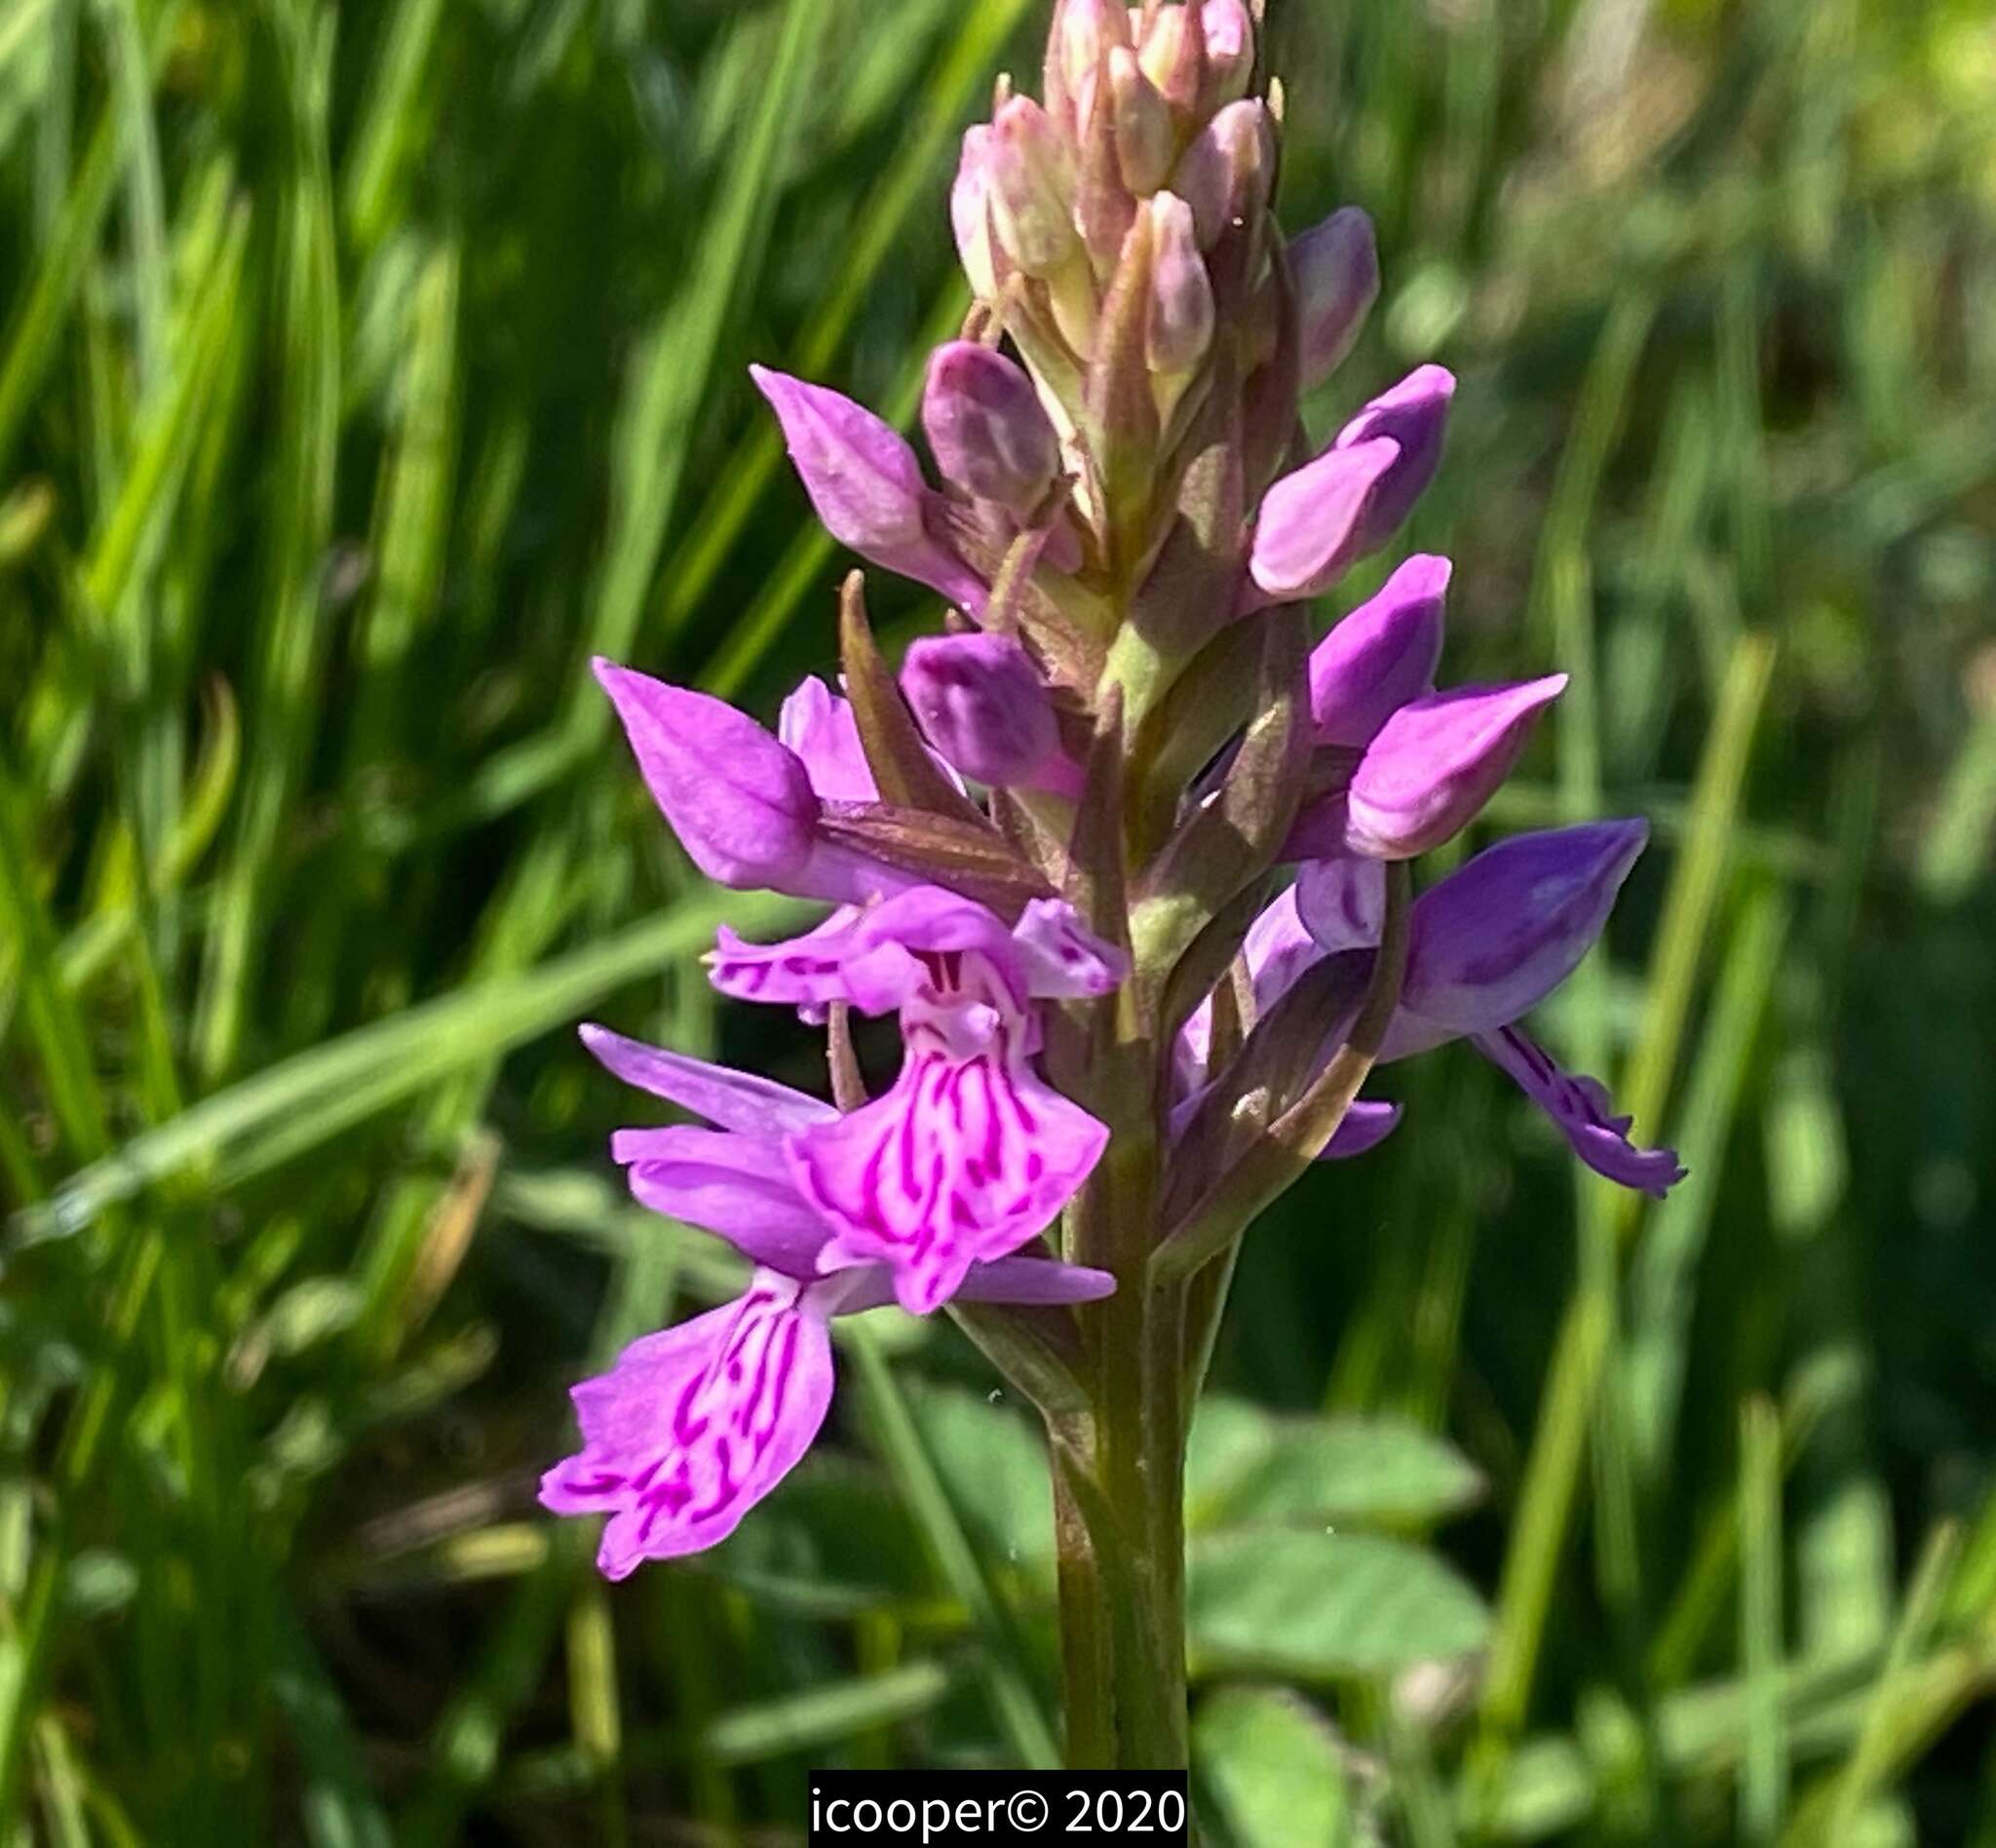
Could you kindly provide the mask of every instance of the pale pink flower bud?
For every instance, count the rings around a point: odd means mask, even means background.
[[[1201,248],[1209,250],[1229,225],[1243,221],[1265,207],[1273,171],[1273,141],[1265,107],[1259,99],[1246,99],[1228,104],[1196,136],[1178,162],[1171,186],[1192,208]]]
[[[987,300],[995,297],[997,289],[991,248],[989,144],[992,131],[982,123],[965,131],[960,163],[950,194],[950,213],[959,258],[975,296]]]
[[[999,238],[1015,263],[1031,277],[1050,277],[1074,251],[1079,241],[1071,211],[1075,180],[1072,156],[1045,111],[1029,97],[1014,96],[999,110],[987,143],[992,201]]]
[[[1153,219],[1153,261],[1146,357],[1152,370],[1163,375],[1190,371],[1205,356],[1212,342],[1215,309],[1209,279],[1200,252],[1190,207],[1173,193],[1160,191],[1147,204]]]
[[[1209,71],[1207,106],[1216,108],[1246,96],[1251,81],[1255,52],[1252,23],[1246,6],[1239,0],[1206,0],[1202,10]]]
[[[1109,68],[1118,159],[1124,182],[1131,192],[1142,198],[1164,185],[1175,158],[1176,135],[1170,111],[1162,96],[1144,74],[1133,52],[1120,46],[1110,53]]]

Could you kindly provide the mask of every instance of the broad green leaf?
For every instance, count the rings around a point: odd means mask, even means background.
[[[770,1608],[824,1618],[846,1618],[926,1598],[928,1567],[907,1512],[881,1474],[824,1453],[811,1457],[727,1543],[700,1562],[701,1568]]]
[[[1482,1645],[1489,1618],[1480,1598],[1456,1572],[1428,1550],[1380,1536],[1270,1530],[1210,1536],[1193,1543],[1189,1564],[1189,1621],[1194,1667],[1201,1673],[1258,1670],[1311,1682],[1388,1674],[1419,1662],[1464,1654]]]
[[[986,1396],[950,1387],[926,1386],[909,1395],[909,1405],[956,1509],[996,1564],[1037,1566],[1052,1560],[1053,1513],[1047,1448],[1035,1421],[996,1394]]]
[[[1193,1752],[1204,1819],[1210,1832],[1222,1833],[1234,1848],[1341,1848],[1354,1840],[1343,1752],[1333,1727],[1303,1697],[1285,1689],[1230,1686],[1201,1701],[1194,1719]]]
[[[1482,1483],[1478,1471],[1447,1443],[1405,1422],[1382,1419],[1277,1417],[1240,1401],[1217,1399],[1204,1403],[1194,1422],[1187,1471],[1188,1521],[1197,1528],[1259,1525],[1422,1524],[1454,1513],[1478,1499]]]

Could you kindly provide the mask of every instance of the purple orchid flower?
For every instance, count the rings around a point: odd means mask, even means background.
[[[1660,1194],[1679,1176],[1674,1154],[1634,1141],[1593,1079],[1563,1072],[1520,1024],[1595,941],[1643,839],[1641,824],[1608,823],[1509,840],[1472,859],[1401,911],[1412,882],[1394,865],[1430,851],[1469,825],[1515,765],[1563,675],[1494,687],[1437,688],[1449,563],[1408,558],[1308,655],[1308,725],[1299,739],[1294,667],[1309,643],[1303,603],[1391,542],[1437,470],[1455,380],[1424,365],[1286,472],[1300,398],[1348,353],[1379,290],[1369,220],[1349,207],[1286,247],[1270,209],[1282,112],[1255,91],[1259,10],[1243,0],[1056,0],[1041,102],[1001,84],[990,121],[970,128],[951,195],[952,228],[977,303],[929,362],[921,413],[937,476],[873,413],[833,391],[756,367],[808,496],[830,536],[883,567],[933,588],[972,620],[914,641],[892,665],[871,632],[856,573],[839,610],[842,679],[806,678],[783,706],[776,734],[701,692],[597,665],[650,789],[689,854],[710,878],[835,907],[815,928],[772,945],[721,932],[709,961],[727,994],[797,1009],[898,1017],[902,1059],[891,1087],[848,1111],[753,1075],[586,1028],[590,1049],[614,1072],[696,1119],[619,1131],[610,1144],[634,1199],[709,1231],[748,1259],[752,1275],[739,1300],[635,1343],[575,1395],[583,1442],[546,1477],[543,1502],[607,1516],[599,1563],[612,1576],[715,1543],[795,1464],[823,1425],[833,1388],[833,1318],[890,1302],[926,1315],[953,1299],[1043,1306],[1058,1316],[1030,1329],[1014,1315],[980,1321],[979,1335],[1022,1393],[1051,1413],[1086,1403],[1103,1457],[1160,1457],[1183,1442],[1185,1395],[1150,1392],[1147,1358],[1209,1343],[1220,1302],[1193,1280],[1225,1277],[1218,1259],[1303,1163],[1375,1147],[1400,1120],[1400,1106],[1362,1098],[1346,1107],[1357,1071],[1467,1038],[1536,1101],[1584,1162],[1627,1186]],[[1179,1484],[1171,1470],[1075,1500],[1062,1543],[1136,1552],[1097,1657],[1070,1662],[1070,1688],[1101,1682],[1117,1762],[1170,1762],[1183,1749],[1178,1613],[1149,1598],[1182,1562],[1147,1554],[1173,1528],[1151,1503]],[[1122,1187],[1108,1121],[1162,1124],[1161,1189]],[[1040,1239],[1102,1165],[1120,1184],[1094,1188],[1063,1233],[1070,1253],[1114,1270],[1056,1262]],[[1392,1007],[1378,1059],[1352,1041],[1368,992]],[[1058,1065],[1059,1088],[1040,1069],[1044,1039],[1119,1056]],[[1138,1041],[1209,988],[1162,1059]],[[1242,899],[1292,866],[1288,887],[1243,931]],[[1081,1308],[1123,1285],[1131,1325]],[[1163,1700],[1122,1697],[1131,1674],[1166,1677]],[[1380,944],[1408,934],[1397,991]],[[1254,630],[1214,650],[1215,631],[1250,615]],[[1100,913],[1113,944],[1085,928],[1070,900]],[[1235,975],[1211,988],[1212,970],[1239,946]]]
[[[834,538],[876,564],[930,587],[975,615],[983,608],[987,587],[942,537],[941,498],[927,486],[913,449],[888,423],[835,391],[760,366],[750,366],[751,377],[776,413],[797,472],[822,521]]]
[[[628,1167],[633,1197],[663,1214],[712,1231],[740,1250],[755,1267],[743,1297],[630,1345],[609,1371],[573,1389],[585,1447],[544,1475],[539,1498],[557,1514],[609,1514],[597,1557],[605,1576],[622,1579],[643,1561],[704,1550],[721,1541],[801,1458],[823,1424],[833,1387],[829,1319],[885,1305],[896,1295],[896,1273],[888,1262],[826,1264],[825,1250],[837,1231],[796,1189],[786,1169],[786,1140],[842,1120],[831,1106],[779,1083],[585,1026],[584,1044],[616,1075],[712,1123],[620,1131],[611,1153]],[[1047,1306],[1098,1299],[1115,1289],[1110,1275],[1042,1257],[1012,1254],[970,1265],[951,1293],[963,1300]]]
[[[740,998],[818,1008],[841,1000],[869,1015],[900,1011],[905,1059],[894,1088],[868,1105],[787,1136],[784,1151],[799,1190],[836,1228],[819,1269],[882,1261],[894,1266],[899,1300],[912,1313],[928,1313],[957,1290],[972,1264],[1005,1256],[1041,1232],[1085,1181],[1107,1140],[1106,1127],[1045,1084],[1029,1063],[1040,1043],[1034,1000],[1105,994],[1123,978],[1120,954],[1086,931],[1065,902],[1034,900],[1012,930],[982,905],[931,887],[915,888],[869,909],[842,913],[804,937],[767,946],[749,945],[724,931],[710,969],[716,988]]]
[[[828,812],[878,799],[846,702],[810,678],[785,703],[782,738],[773,737],[748,715],[710,695],[670,684],[598,658],[594,670],[615,707],[644,780],[666,820],[699,868],[722,885],[853,905],[901,891],[917,882],[913,876],[826,836],[821,823]]]
[[[611,1580],[623,1579],[643,1562],[703,1551],[727,1538],[751,1507],[768,1495],[808,1450],[827,1414],[834,1383],[829,1319],[881,1306],[893,1297],[884,1264],[813,1279],[759,1266],[740,1298],[632,1343],[606,1373],[580,1382],[571,1392],[584,1439],[582,1449],[544,1473],[538,1493],[542,1505],[559,1515],[607,1514],[596,1565]],[[1048,1306],[1099,1299],[1115,1289],[1108,1274],[1033,1258],[1010,1258],[977,1268],[958,1292],[968,1300]]]
[[[1583,1162],[1620,1184],[1660,1197],[1683,1175],[1673,1149],[1641,1147],[1630,1141],[1631,1119],[1615,1116],[1598,1081],[1567,1074],[1516,1023],[1570,975],[1600,935],[1619,890],[1648,837],[1646,823],[1627,820],[1516,835],[1484,851],[1417,898],[1410,913],[1407,977],[1377,1062],[1386,1064],[1465,1037],[1508,1073],[1550,1117]],[[1258,1012],[1266,1013],[1319,960],[1376,947],[1383,914],[1383,869],[1375,863],[1341,858],[1302,866],[1296,883],[1262,913],[1244,943]],[[1180,1038],[1180,1072],[1204,1080],[1206,1027],[1197,1014]],[[1350,1115],[1326,1155],[1354,1154],[1377,1117],[1355,1129]],[[1389,1120],[1363,1146],[1371,1146],[1394,1126]]]

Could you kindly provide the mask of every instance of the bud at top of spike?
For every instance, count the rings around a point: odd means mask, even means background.
[[[1045,107],[1057,126],[1073,135],[1079,127],[1079,100],[1097,70],[1104,51],[1132,44],[1127,12],[1119,0],[1058,0],[1048,40],[1044,71]]]
[[[1252,77],[1255,51],[1252,21],[1243,0],[1206,0],[1202,10],[1209,74],[1205,106],[1215,110],[1247,96]]]
[[[1148,365],[1153,371],[1168,375],[1191,370],[1205,356],[1212,341],[1215,312],[1210,281],[1198,248],[1190,207],[1171,192],[1158,192],[1147,203],[1153,225],[1153,250],[1147,346]]]
[[[1104,279],[1113,268],[1138,206],[1124,178],[1118,136],[1114,87],[1103,65],[1090,74],[1077,102],[1075,176],[1071,218],[1088,250],[1096,279]]]
[[[1380,280],[1373,227],[1366,212],[1347,206],[1290,242],[1287,248],[1296,295],[1300,341],[1299,364],[1301,388],[1306,390],[1325,379],[1350,351],[1378,293]]]
[[[673,686],[598,657],[592,666],[617,712],[649,790],[687,853],[704,873],[724,885],[742,889],[784,888],[799,877],[810,859],[819,805],[802,761],[751,718],[710,695]]]
[[[989,150],[991,132],[989,125],[978,124],[964,132],[959,167],[949,195],[952,229],[961,263],[974,294],[983,300],[994,299],[998,291],[991,250]]]
[[[1401,1009],[1451,1033],[1489,1032],[1520,1018],[1563,982],[1592,947],[1605,924],[1617,895],[1648,836],[1646,823],[1622,819],[1514,836],[1487,849],[1420,896],[1410,913],[1408,957]],[[1435,1040],[1411,1021],[1404,1031],[1397,1021],[1391,1051],[1397,1057]]]
[[[983,634],[920,638],[909,646],[901,677],[902,688],[927,738],[943,759],[978,782],[999,788],[1028,781],[1057,747],[1057,729],[1048,690],[1022,646],[1011,636]]]
[[[1210,250],[1227,228],[1263,210],[1273,175],[1273,137],[1264,103],[1256,97],[1229,103],[1195,136],[1178,162],[1171,184],[1193,210],[1201,249]]]
[[[1456,688],[1411,701],[1395,712],[1374,737],[1355,770],[1347,797],[1347,840],[1355,851],[1383,859],[1408,859],[1440,846],[1477,815],[1515,765],[1539,716],[1566,685],[1566,675],[1556,674],[1524,683],[1485,688]]]
[[[1442,598],[1452,571],[1447,558],[1417,554],[1402,562],[1377,594],[1339,621],[1313,652],[1309,664],[1310,698],[1317,743],[1363,750],[1399,708],[1431,691],[1442,641]]]
[[[930,364],[922,410],[923,422],[941,475],[973,496],[993,501],[1024,518],[1042,502],[1059,466],[1058,439],[1026,373],[996,350],[974,342],[954,341],[938,348]]]
[[[1173,4],[1159,7],[1137,48],[1141,67],[1149,82],[1182,114],[1188,114],[1197,106],[1198,95],[1184,93],[1182,73],[1187,62],[1187,15],[1184,5]],[[1141,19],[1141,12],[1132,9],[1132,23]]]
[[[1079,237],[1071,214],[1075,178],[1071,152],[1041,105],[1026,96],[1014,96],[998,112],[985,144],[998,237],[1014,262],[1030,276],[1051,276],[1075,250]]]
[[[1164,97],[1145,75],[1133,51],[1120,46],[1109,53],[1109,73],[1116,147],[1123,181],[1132,194],[1142,198],[1165,184],[1176,155],[1176,132]]]

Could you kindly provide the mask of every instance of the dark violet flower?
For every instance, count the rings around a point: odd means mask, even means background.
[[[995,788],[1045,784],[1072,794],[1076,773],[1073,764],[1060,754],[1058,730],[1049,689],[1022,646],[1013,637],[997,635],[958,635],[919,638],[909,646],[901,677],[902,688],[926,737],[941,759],[977,782]]]
[[[1603,931],[1618,893],[1647,841],[1647,824],[1633,820],[1601,822],[1516,835],[1487,848],[1417,898],[1411,911],[1407,967],[1399,1015],[1386,1044],[1388,1058],[1401,1057],[1458,1035],[1490,1032],[1518,1019],[1538,1004],[1573,972]]]
[[[1027,374],[1017,364],[986,345],[959,340],[940,346],[930,360],[921,417],[942,478],[973,497],[993,501],[1022,520],[1040,506],[1059,470],[1058,439]]]
[[[1389,1063],[1465,1036],[1516,1079],[1591,1167],[1625,1185],[1659,1195],[1682,1176],[1673,1150],[1641,1148],[1629,1140],[1630,1120],[1614,1116],[1598,1082],[1566,1074],[1515,1024],[1576,969],[1597,938],[1648,833],[1641,822],[1608,822],[1515,836],[1484,851],[1416,899],[1410,917],[1406,978],[1379,1059]],[[1333,862],[1328,868],[1305,867],[1296,887],[1267,910],[1247,943],[1260,1006],[1271,1006],[1318,958],[1378,942],[1377,924],[1369,920],[1361,863]]]
[[[1383,866],[1376,860],[1342,855],[1305,862],[1298,868],[1291,908],[1298,928],[1322,953],[1334,954],[1350,948],[1376,946],[1380,940],[1385,916],[1385,877]]]
[[[1362,750],[1370,744],[1398,709],[1432,691],[1442,643],[1442,604],[1452,568],[1447,558],[1418,554],[1405,560],[1375,595],[1337,623],[1310,655],[1309,675],[1312,719],[1319,744]]]
[[[1476,1048],[1506,1071],[1546,1114],[1586,1166],[1622,1186],[1661,1199],[1686,1174],[1672,1148],[1639,1146],[1630,1139],[1633,1117],[1613,1114],[1609,1094],[1597,1079],[1565,1073],[1547,1053],[1516,1026],[1505,1026],[1494,1033],[1474,1035]]]

